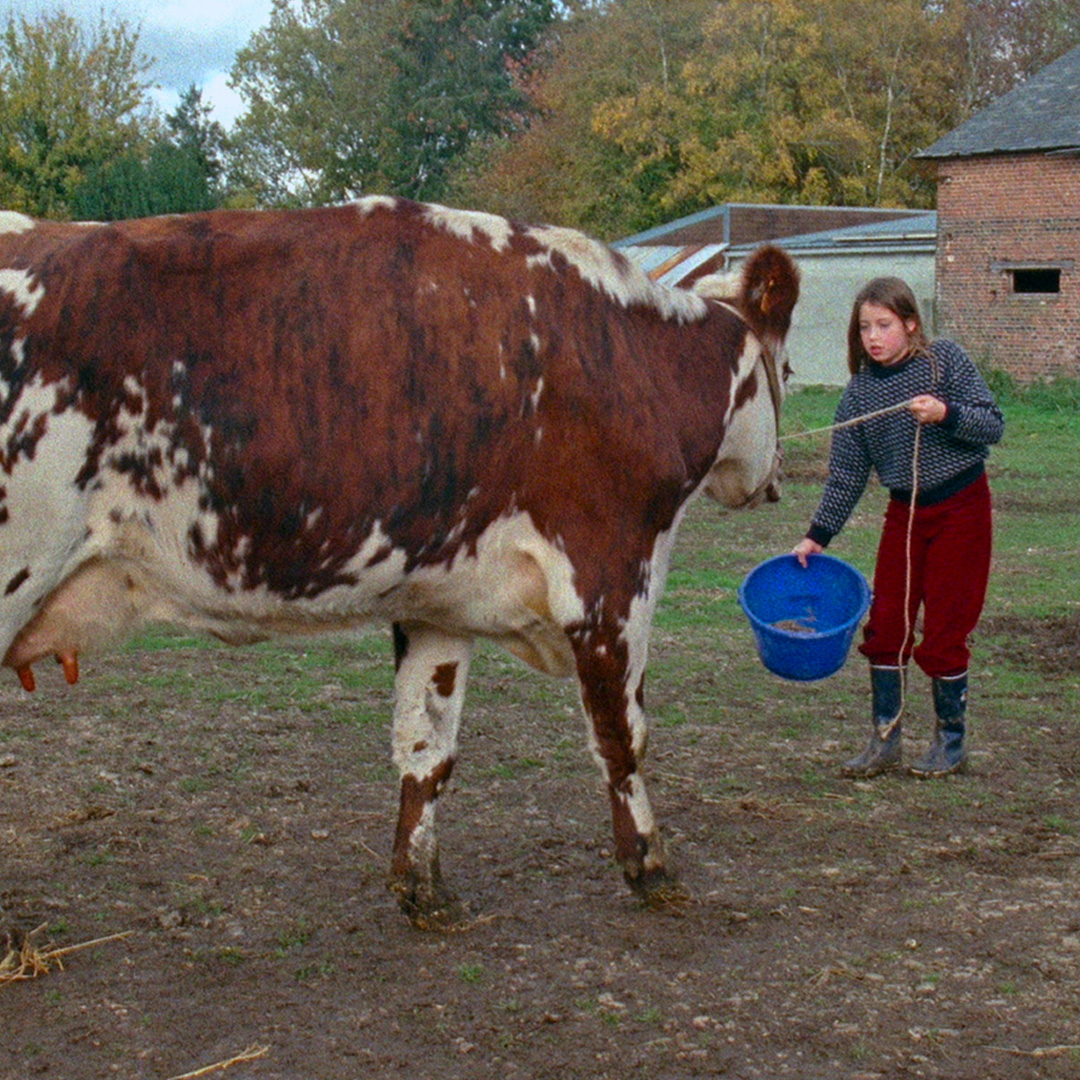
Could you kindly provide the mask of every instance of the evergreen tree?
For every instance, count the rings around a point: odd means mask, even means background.
[[[220,180],[224,167],[223,156],[227,147],[225,132],[219,123],[211,119],[209,106],[203,104],[201,91],[193,85],[182,96],[177,109],[166,117],[164,130],[145,155],[130,153],[111,161],[97,164],[89,170],[73,201],[76,216],[85,220],[114,220],[158,214],[210,210],[221,204],[222,194]]]

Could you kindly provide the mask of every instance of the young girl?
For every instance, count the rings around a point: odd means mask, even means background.
[[[960,772],[966,761],[964,742],[969,655],[968,637],[977,622],[985,599],[991,555],[991,499],[984,468],[988,450],[1003,434],[1004,420],[986,384],[964,351],[948,340],[927,341],[913,293],[903,280],[888,277],[871,280],[856,297],[848,332],[848,361],[851,378],[838,406],[836,423],[890,409],[884,414],[833,432],[828,479],[807,535],[793,549],[802,566],[838,534],[859,502],[872,468],[890,493],[875,569],[873,599],[860,650],[870,661],[873,735],[863,752],[844,766],[845,776],[866,778],[900,767],[901,761],[901,717],[906,666],[911,656],[931,679],[937,721],[930,749],[909,771],[920,778]],[[915,616],[923,606],[923,640],[914,645]]]

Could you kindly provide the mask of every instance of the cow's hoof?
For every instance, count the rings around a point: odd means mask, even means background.
[[[691,894],[678,879],[664,870],[654,870],[641,873],[636,876],[626,875],[627,882],[642,904],[652,910],[678,910],[691,900]]]
[[[433,932],[452,932],[464,929],[469,925],[470,920],[467,907],[456,898],[434,909],[403,909],[414,929]]]
[[[389,889],[397,896],[399,906],[414,928],[427,931],[452,931],[462,928],[469,920],[467,907],[453,894],[441,886],[434,889],[430,887],[420,887],[416,881],[394,879],[389,884]]]

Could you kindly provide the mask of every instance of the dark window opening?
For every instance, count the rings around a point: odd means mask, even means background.
[[[1017,294],[1055,294],[1060,293],[1060,279],[1061,271],[1057,268],[1049,269],[1042,268],[1038,269],[1016,269],[1012,270],[1013,286],[1013,292]]]

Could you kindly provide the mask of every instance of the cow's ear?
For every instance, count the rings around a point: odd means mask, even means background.
[[[782,249],[773,245],[767,245],[755,250],[743,267],[740,309],[756,334],[786,335],[790,326],[791,314],[799,295],[799,273],[790,256]]]

